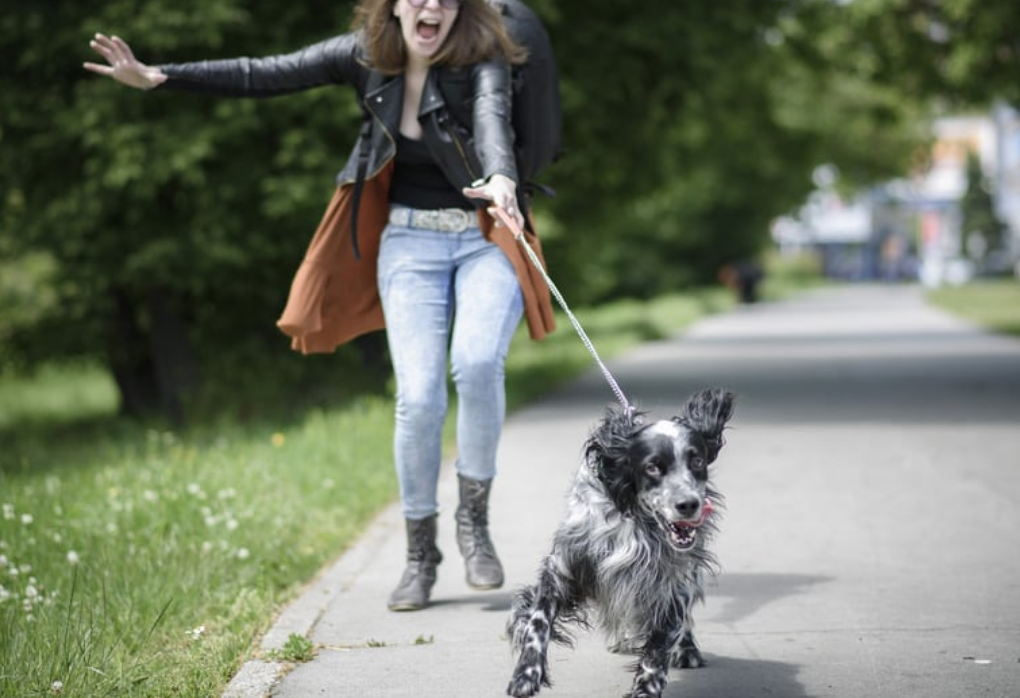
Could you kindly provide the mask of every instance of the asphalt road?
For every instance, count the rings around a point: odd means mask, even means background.
[[[656,416],[670,415],[690,393],[707,386],[726,386],[738,394],[736,414],[713,476],[728,504],[717,548],[723,571],[709,586],[707,603],[696,612],[697,633],[709,667],[672,672],[665,696],[688,698],[901,698],[1020,697],[1020,340],[991,335],[925,305],[917,287],[861,286],[818,291],[787,302],[754,305],[708,319],[672,339],[642,346],[608,365],[631,401]],[[319,646],[315,660],[295,666],[249,661],[227,691],[224,698],[340,696],[450,698],[502,696],[513,664],[503,630],[513,588],[531,581],[563,509],[563,495],[579,462],[581,443],[613,395],[595,369],[578,381],[510,417],[504,436],[492,510],[493,536],[508,571],[507,587],[482,594],[467,589],[453,537],[454,474],[446,467],[442,487],[441,546],[446,554],[432,608],[401,615],[385,611],[385,599],[402,571],[402,523],[395,507],[383,513],[362,539],[287,609],[262,642],[265,648],[279,647],[293,631],[306,635]],[[598,632],[578,634],[577,647],[551,649],[552,687],[541,694],[553,698],[621,696],[631,683],[625,667],[633,659],[608,653]]]

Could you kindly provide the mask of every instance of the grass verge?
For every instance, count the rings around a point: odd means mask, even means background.
[[[928,291],[926,296],[930,302],[963,318],[994,331],[1020,337],[1020,282],[1013,278],[1002,278],[975,281],[962,286],[948,286]]]
[[[116,396],[108,377],[100,369],[81,366],[49,370],[32,378],[0,377],[0,684],[0,696],[216,697],[273,619],[274,613],[313,575],[352,542],[373,515],[396,496],[396,484],[391,461],[392,405],[390,398],[369,395],[276,418],[218,419],[215,424],[178,431],[160,425],[129,422],[115,418]],[[643,341],[666,338],[702,316],[730,307],[734,301],[724,288],[662,298],[648,303],[620,302],[577,314],[604,359]],[[592,359],[563,316],[557,333],[540,343],[530,342],[524,329],[515,338],[507,368],[508,403],[513,410],[592,367]]]

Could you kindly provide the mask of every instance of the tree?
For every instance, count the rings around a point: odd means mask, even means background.
[[[281,14],[277,3],[230,0],[183,0],[170,6],[160,0],[23,4],[6,12],[0,23],[0,43],[6,56],[17,56],[14,73],[2,76],[3,110],[0,154],[5,210],[2,220],[8,255],[44,250],[58,263],[56,313],[17,340],[31,356],[85,354],[101,356],[117,380],[126,412],[157,410],[180,417],[182,392],[200,382],[201,368],[220,352],[269,336],[283,348],[272,328],[291,277],[332,187],[332,177],[357,125],[358,108],[338,90],[319,90],[280,101],[216,100],[184,95],[136,92],[84,72],[79,66],[90,57],[86,41],[97,28],[129,38],[147,62],[158,63],[221,55],[257,54],[286,50],[346,27],[349,8],[326,2],[297,4]]]
[[[825,0],[785,0],[778,2],[681,3],[659,0],[643,3],[640,13],[614,0],[558,3],[550,24],[563,75],[567,154],[548,176],[560,195],[549,204],[562,228],[546,243],[551,268],[567,280],[561,285],[569,296],[585,303],[619,295],[646,296],[713,280],[723,263],[756,255],[768,241],[769,221],[793,208],[811,189],[810,171],[823,161],[837,163],[847,182],[862,184],[903,173],[923,135],[913,125],[920,110],[894,90],[860,76],[855,61],[862,53],[847,25],[847,7]]]
[[[1020,103],[1020,84],[1016,79],[1020,63],[1020,44],[1015,28],[1020,25],[1020,4],[1010,0],[855,0],[845,5],[844,27],[859,43],[867,60],[862,65],[864,77],[873,82],[893,86],[905,93],[924,98],[936,97],[951,106],[986,104],[999,100],[1014,104]]]
[[[966,164],[967,188],[960,202],[961,226],[967,253],[981,264],[990,253],[1001,250],[1005,241],[1005,226],[997,214],[992,196],[978,156],[969,151]]]
[[[13,319],[0,311],[0,341],[27,360],[88,353],[105,361],[118,380],[127,412],[155,409],[180,416],[182,389],[254,355],[285,356],[290,349],[273,327],[292,277],[357,132],[359,110],[349,90],[328,88],[272,100],[221,100],[182,94],[138,93],[84,72],[88,37],[97,29],[129,38],[143,61],[157,63],[290,50],[345,29],[352,3],[303,2],[285,9],[270,0],[86,0],[71,3],[42,0],[15,5],[0,17],[0,49],[14,60],[0,77],[0,263],[30,259],[44,277],[45,300]],[[714,281],[721,266],[754,255],[768,242],[768,222],[796,205],[811,187],[810,171],[821,162],[835,162],[848,182],[900,173],[918,138],[908,127],[917,103],[879,80],[872,38],[862,41],[857,29],[877,20],[867,0],[846,5],[825,0],[734,0],[725,4],[648,0],[638,11],[617,0],[532,0],[546,21],[561,68],[566,154],[542,179],[560,192],[556,199],[536,201],[552,275],[574,305],[622,296],[643,297]]]

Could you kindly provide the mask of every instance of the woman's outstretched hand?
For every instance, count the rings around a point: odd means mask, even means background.
[[[470,198],[485,199],[493,202],[493,205],[503,209],[507,213],[517,222],[518,226],[523,226],[524,220],[522,213],[517,209],[516,196],[516,183],[511,179],[503,175],[495,174],[485,183],[478,186],[467,187],[462,190],[463,194]]]
[[[168,79],[158,68],[147,66],[136,59],[129,45],[117,36],[110,37],[97,33],[89,46],[104,58],[108,64],[87,62],[83,64],[84,68],[97,74],[109,77],[123,84],[139,89],[150,90]]]

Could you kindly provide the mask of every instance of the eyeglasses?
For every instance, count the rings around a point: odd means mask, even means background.
[[[442,8],[449,10],[454,10],[459,8],[463,0],[439,0],[439,3]],[[408,4],[415,9],[423,7],[429,0],[407,0]]]

